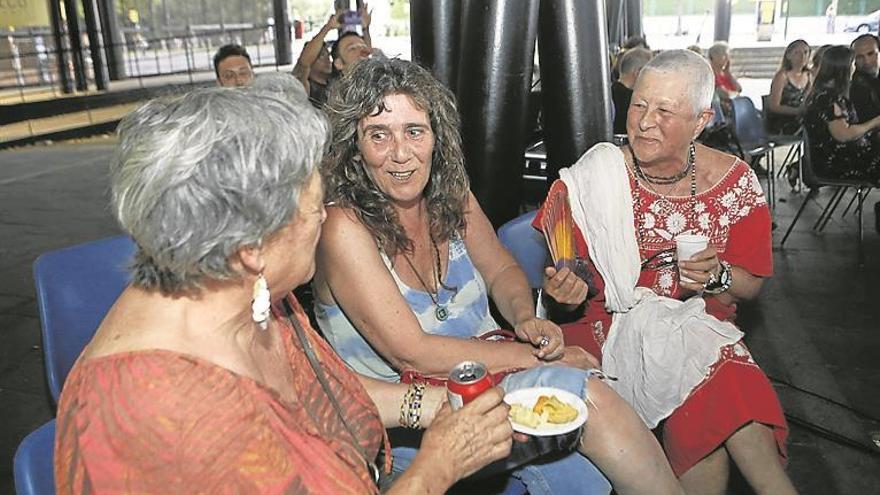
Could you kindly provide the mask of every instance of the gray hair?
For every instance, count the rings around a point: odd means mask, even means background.
[[[282,96],[292,102],[308,102],[308,96],[301,82],[293,77],[291,73],[273,72],[258,74],[251,86],[253,90],[273,93]]]
[[[714,73],[708,62],[701,56],[690,50],[679,49],[663,51],[653,58],[643,67],[639,77],[650,72],[666,75],[674,75],[678,77],[687,85],[688,93],[695,115],[711,107],[715,88]]]
[[[134,239],[138,247],[132,269],[134,286],[174,293],[201,288],[204,280],[235,279],[238,275],[228,265],[228,258],[242,247],[256,245],[288,223],[297,209],[298,195],[305,186],[320,160],[327,146],[329,126],[324,116],[308,104],[291,102],[270,93],[238,88],[198,89],[188,94],[151,101],[123,119],[119,126],[120,143],[110,166],[112,205],[119,223]]]
[[[654,54],[649,50],[640,47],[636,47],[625,51],[620,62],[620,74],[622,75],[634,73],[638,73],[642,68],[646,64],[650,61]]]
[[[725,42],[720,41],[713,44],[708,50],[707,55],[709,59],[713,59],[717,57],[725,54],[729,54],[729,45]]]

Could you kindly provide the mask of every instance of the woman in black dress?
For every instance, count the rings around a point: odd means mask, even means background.
[[[768,131],[772,134],[788,135],[795,134],[801,126],[801,118],[804,110],[803,103],[810,84],[810,73],[807,67],[810,54],[810,47],[805,40],[795,40],[786,47],[780,68],[772,80],[767,110],[768,114]]]
[[[857,179],[865,179],[880,185],[880,130],[880,116],[858,125],[857,112],[848,97],[850,80],[854,69],[852,50],[844,46],[835,46],[828,49],[822,57],[819,72],[808,99],[804,125],[810,142],[813,167],[818,175],[825,177]]]

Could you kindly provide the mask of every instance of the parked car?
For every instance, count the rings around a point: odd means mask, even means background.
[[[863,16],[849,18],[843,31],[852,32],[864,33],[873,32],[878,32],[878,26],[880,26],[880,9]]]

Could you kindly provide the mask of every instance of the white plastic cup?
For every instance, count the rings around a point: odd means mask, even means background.
[[[708,237],[702,235],[682,234],[675,237],[676,247],[676,253],[678,261],[685,261],[690,260],[692,256],[698,252],[708,248]],[[694,281],[680,273],[680,278],[681,282],[686,282],[693,283]]]

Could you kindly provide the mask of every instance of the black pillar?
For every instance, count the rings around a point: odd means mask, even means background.
[[[110,80],[114,81],[126,79],[127,75],[125,69],[122,37],[118,26],[118,22],[115,7],[115,0],[98,0],[98,11],[102,27],[101,31],[106,57],[108,75]]]
[[[290,32],[290,21],[288,15],[288,4],[287,0],[273,0],[273,9],[275,40],[275,49],[276,65],[288,65],[292,63],[291,43]]]
[[[730,0],[716,0],[715,5],[715,18],[714,41],[728,41],[730,33],[731,13],[731,4]]]
[[[606,22],[603,2],[586,2],[579,0],[541,1],[538,44],[541,73],[545,136],[550,180],[558,178],[558,169],[571,165],[590,147],[598,142],[610,141],[612,136],[612,110],[607,38],[605,30]]]
[[[460,48],[460,66],[469,68],[458,73],[457,95],[462,118],[462,143],[473,191],[490,220],[497,226],[517,215],[526,142],[528,96],[532,74],[539,0],[498,0],[491,2],[480,0],[465,0],[463,4],[462,34]]]
[[[605,0],[605,6],[607,23],[608,42],[613,47],[620,47],[623,36],[623,24],[625,17],[623,13],[625,6],[625,0]]]
[[[457,62],[461,29],[461,13],[462,5],[461,0],[410,0],[410,12],[412,55],[414,61],[431,70],[435,77],[448,87],[454,89],[457,81]]]
[[[626,17],[625,21],[626,25],[625,34],[626,37],[643,35],[642,12],[642,0],[621,0],[626,2]]]
[[[101,27],[98,18],[96,0],[83,0],[83,7],[89,44],[89,50],[91,57],[97,90],[106,90],[108,86],[108,78],[104,61],[104,51],[102,45]]]
[[[76,5],[76,0],[64,0],[64,5],[67,22],[71,51],[71,56],[73,63],[74,74],[77,90],[87,90],[88,88],[81,39],[81,35]]]
[[[61,90],[65,93],[71,93],[73,88],[68,69],[68,53],[66,50],[64,41],[65,35],[59,2],[56,0],[49,0],[52,27],[56,56],[57,68]]]

